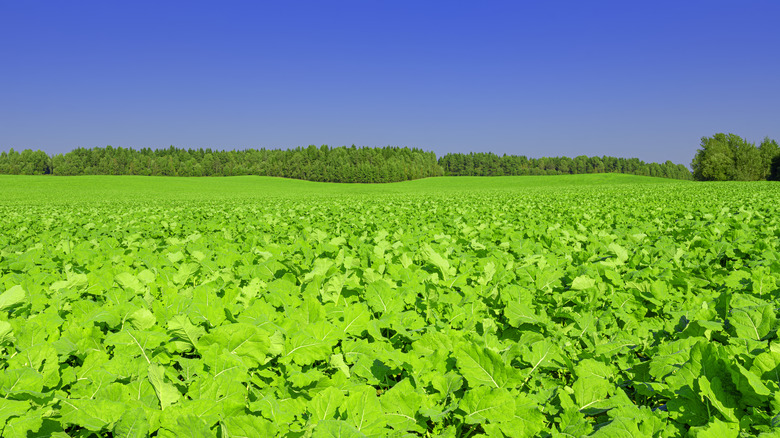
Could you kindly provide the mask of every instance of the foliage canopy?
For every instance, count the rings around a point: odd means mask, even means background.
[[[701,148],[697,152],[691,164],[694,179],[702,181],[752,181],[772,179],[777,179],[777,166],[772,164],[780,158],[780,148],[775,140],[765,138],[758,148],[735,134],[727,134],[719,133],[711,137],[703,137],[701,141]]]

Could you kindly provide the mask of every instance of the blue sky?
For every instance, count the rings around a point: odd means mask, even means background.
[[[0,4],[0,150],[33,148],[59,154],[79,146],[257,148],[287,148],[312,144],[419,147],[439,153],[485,151],[532,156],[610,155],[689,164],[702,136],[728,131],[758,143],[765,136],[780,140],[780,1],[547,1],[543,2],[363,1],[186,2],[8,1]]]

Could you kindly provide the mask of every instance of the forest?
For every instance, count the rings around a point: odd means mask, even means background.
[[[694,179],[701,181],[737,181],[780,180],[780,148],[775,140],[765,137],[758,147],[735,134],[718,133],[711,137],[702,137],[701,142],[701,147],[697,152],[691,164]]]
[[[491,153],[449,153],[437,159],[435,153],[407,147],[332,147],[311,145],[288,150],[266,149],[227,150],[169,148],[163,149],[111,147],[78,148],[66,153],[49,156],[44,151],[26,149],[21,152],[12,150],[0,153],[0,174],[107,175],[210,176],[260,175],[326,182],[367,183],[392,182],[447,175],[499,176],[504,175],[543,175],[601,173],[619,173],[680,179],[692,179],[691,172],[684,166],[668,161],[662,164],[644,162],[636,158],[596,157],[579,156],[575,157],[530,158],[514,155],[498,155]]]
[[[0,173],[9,174],[102,175],[208,176],[262,175],[324,182],[371,183],[401,181],[444,175],[434,153],[416,149],[393,147],[376,148],[360,147],[319,147],[312,145],[288,150],[266,149],[226,150],[168,148],[155,150],[148,148],[138,150],[119,147],[78,148],[70,152],[50,157],[43,152],[27,150],[17,153],[13,151],[0,154]]]
[[[471,153],[467,154],[446,154],[438,160],[447,175],[497,176],[504,175],[549,175],[599,173],[618,173],[688,180],[692,179],[691,172],[683,165],[674,164],[670,160],[662,164],[656,163],[647,163],[636,158],[619,158],[607,156],[599,157],[589,157],[582,155],[574,158],[562,157],[526,158],[526,156],[508,155],[499,156],[492,153]]]

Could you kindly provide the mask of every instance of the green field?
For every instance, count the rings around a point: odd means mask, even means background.
[[[363,437],[474,437],[589,436],[614,437],[780,437],[780,345],[777,316],[780,299],[780,184],[773,183],[701,183],[612,174],[531,177],[444,177],[380,185],[344,185],[258,177],[200,178],[104,176],[0,176],[0,435],[4,437]]]
[[[0,175],[0,188],[4,194],[0,203],[37,202],[64,202],[134,200],[152,201],[167,200],[180,200],[195,201],[278,197],[295,198],[306,196],[323,197],[358,195],[371,196],[396,194],[401,195],[419,194],[425,196],[468,192],[501,191],[512,192],[520,189],[552,187],[556,188],[587,185],[620,185],[640,183],[655,184],[685,184],[690,182],[669,180],[661,178],[616,174],[584,175],[504,177],[441,177],[387,184],[356,184],[322,183],[299,180],[256,176],[190,178],[185,177],[106,176],[48,177]]]

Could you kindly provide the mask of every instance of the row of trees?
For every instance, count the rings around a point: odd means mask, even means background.
[[[282,177],[325,182],[350,182],[371,183],[401,181],[443,175],[434,153],[416,149],[393,147],[376,148],[360,147],[318,147],[312,146],[287,150],[252,149],[227,151],[206,149],[181,149],[173,147],[155,150],[146,148],[140,150],[118,147],[78,148],[70,152],[49,157],[43,152],[26,150],[21,153],[13,151],[0,153],[0,173],[14,174],[95,175],[217,176],[254,175]]]
[[[544,175],[567,174],[602,173],[621,173],[648,176],[692,180],[691,172],[684,166],[667,161],[663,164],[655,163],[646,163],[636,158],[629,159],[605,156],[601,157],[578,156],[574,158],[562,157],[529,158],[525,156],[507,155],[498,156],[492,153],[474,153],[464,154],[446,154],[438,160],[447,175],[499,176],[504,175]]]
[[[78,148],[70,152],[50,157],[42,151],[25,150],[20,153],[13,150],[0,153],[0,174],[107,175],[215,176],[256,175],[283,177],[315,181],[375,183],[399,181],[445,175],[471,175],[480,176],[574,174],[611,172],[691,180],[691,174],[685,166],[671,163],[646,163],[636,158],[596,157],[580,156],[576,157],[528,158],[524,156],[508,155],[499,156],[492,153],[446,154],[437,160],[434,153],[416,149],[393,147],[375,148],[311,146],[286,150],[252,149],[242,150],[180,149],[172,146],[167,149],[133,149],[118,147]]]
[[[702,181],[723,181],[736,180],[745,181],[768,180],[780,180],[780,148],[775,140],[766,137],[758,147],[734,134],[717,133],[712,137],[702,137],[701,142],[701,148],[697,152],[691,164],[694,179]]]

